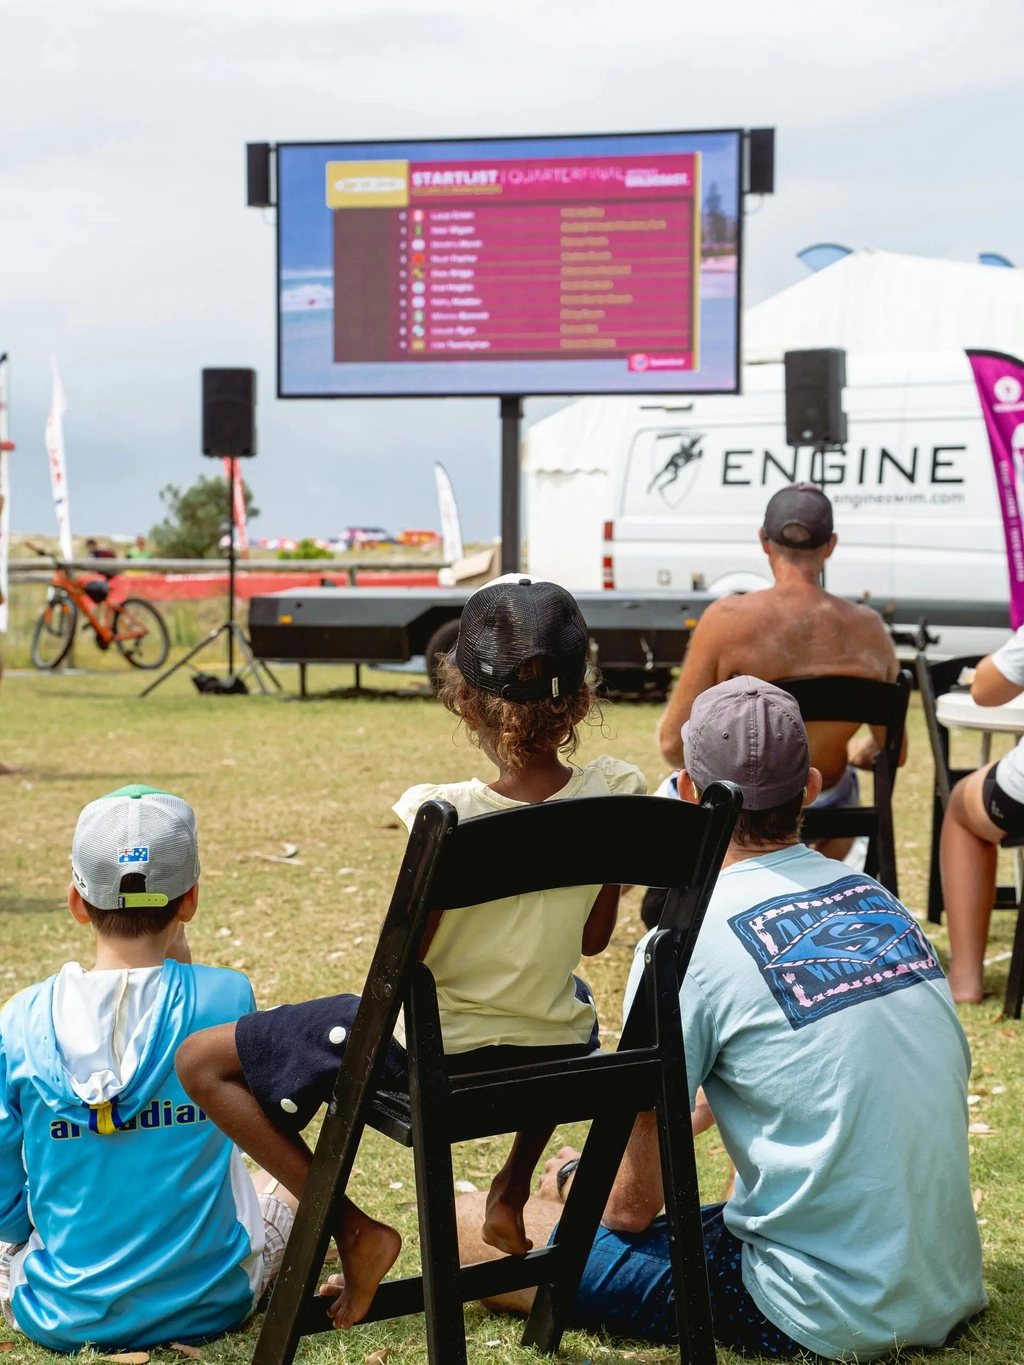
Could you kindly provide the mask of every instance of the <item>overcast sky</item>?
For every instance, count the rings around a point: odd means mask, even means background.
[[[262,512],[253,534],[331,535],[347,524],[437,525],[431,461],[442,458],[453,479],[468,538],[497,533],[498,421],[494,401],[277,401],[274,390],[274,234],[271,214],[245,208],[244,145],[249,140],[349,139],[776,125],[777,193],[747,218],[746,300],[752,303],[804,277],[794,252],[818,240],[974,260],[979,250],[998,250],[1024,265],[1021,159],[1024,7],[1019,0],[857,0],[845,6],[758,0],[699,5],[683,0],[211,0],[4,0],[0,13],[0,343],[12,358],[12,524],[15,531],[55,529],[42,436],[49,393],[48,355],[57,354],[67,394],[66,436],[72,525],[76,533],[134,533],[160,517],[159,488],[212,470],[199,454],[199,370],[205,365],[252,365],[260,371],[260,456],[246,470]],[[533,419],[555,406],[537,401],[526,408]]]

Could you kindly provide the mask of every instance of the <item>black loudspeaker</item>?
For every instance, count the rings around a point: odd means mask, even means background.
[[[250,457],[256,455],[255,405],[256,395],[256,373],[253,369],[231,368],[209,368],[202,371],[202,451],[204,455],[214,457]]]
[[[786,441],[792,447],[836,448],[845,444],[847,437],[847,420],[842,408],[842,392],[845,385],[845,350],[838,348],[786,351],[784,358],[785,381]]]
[[[774,194],[775,128],[757,128],[748,131],[748,143],[747,192],[754,194]]]
[[[267,143],[247,144],[247,203],[249,207],[274,207],[271,180],[271,145]]]

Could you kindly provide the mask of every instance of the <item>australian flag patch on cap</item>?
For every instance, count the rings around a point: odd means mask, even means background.
[[[149,864],[149,846],[135,846],[118,849],[117,860],[119,865],[132,865]]]

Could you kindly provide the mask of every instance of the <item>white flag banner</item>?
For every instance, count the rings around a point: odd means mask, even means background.
[[[434,468],[439,507],[444,559],[451,564],[464,558],[464,551],[460,520],[454,493],[450,479],[443,465],[435,461]]]
[[[55,357],[51,357],[53,377],[52,399],[45,430],[52,493],[57,519],[61,557],[68,561],[73,557],[63,429],[63,415],[66,409],[66,401],[59,374]]]
[[[236,552],[244,558],[249,558],[249,547],[246,508],[243,480],[238,460],[225,457],[223,461],[226,481],[231,485],[232,477],[232,468],[234,464],[234,482],[232,492],[235,525],[234,538]]]
[[[14,448],[9,439],[8,357],[5,353],[0,355],[0,632],[8,631],[8,620],[10,521],[9,451]]]

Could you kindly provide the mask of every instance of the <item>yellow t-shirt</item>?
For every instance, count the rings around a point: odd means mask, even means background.
[[[595,1019],[592,1006],[576,998],[573,973],[581,958],[583,929],[601,887],[593,885],[558,889],[512,897],[445,912],[424,960],[435,978],[445,1052],[459,1053],[491,1045],[562,1046],[587,1042]],[[526,804],[495,793],[479,779],[453,784],[422,784],[408,789],[392,808],[410,830],[419,807],[429,799],[441,799],[455,806],[461,820]],[[646,779],[637,767],[604,755],[582,768],[575,768],[568,783],[547,800],[646,793]],[[404,1021],[400,1018],[395,1037],[404,1044]]]

